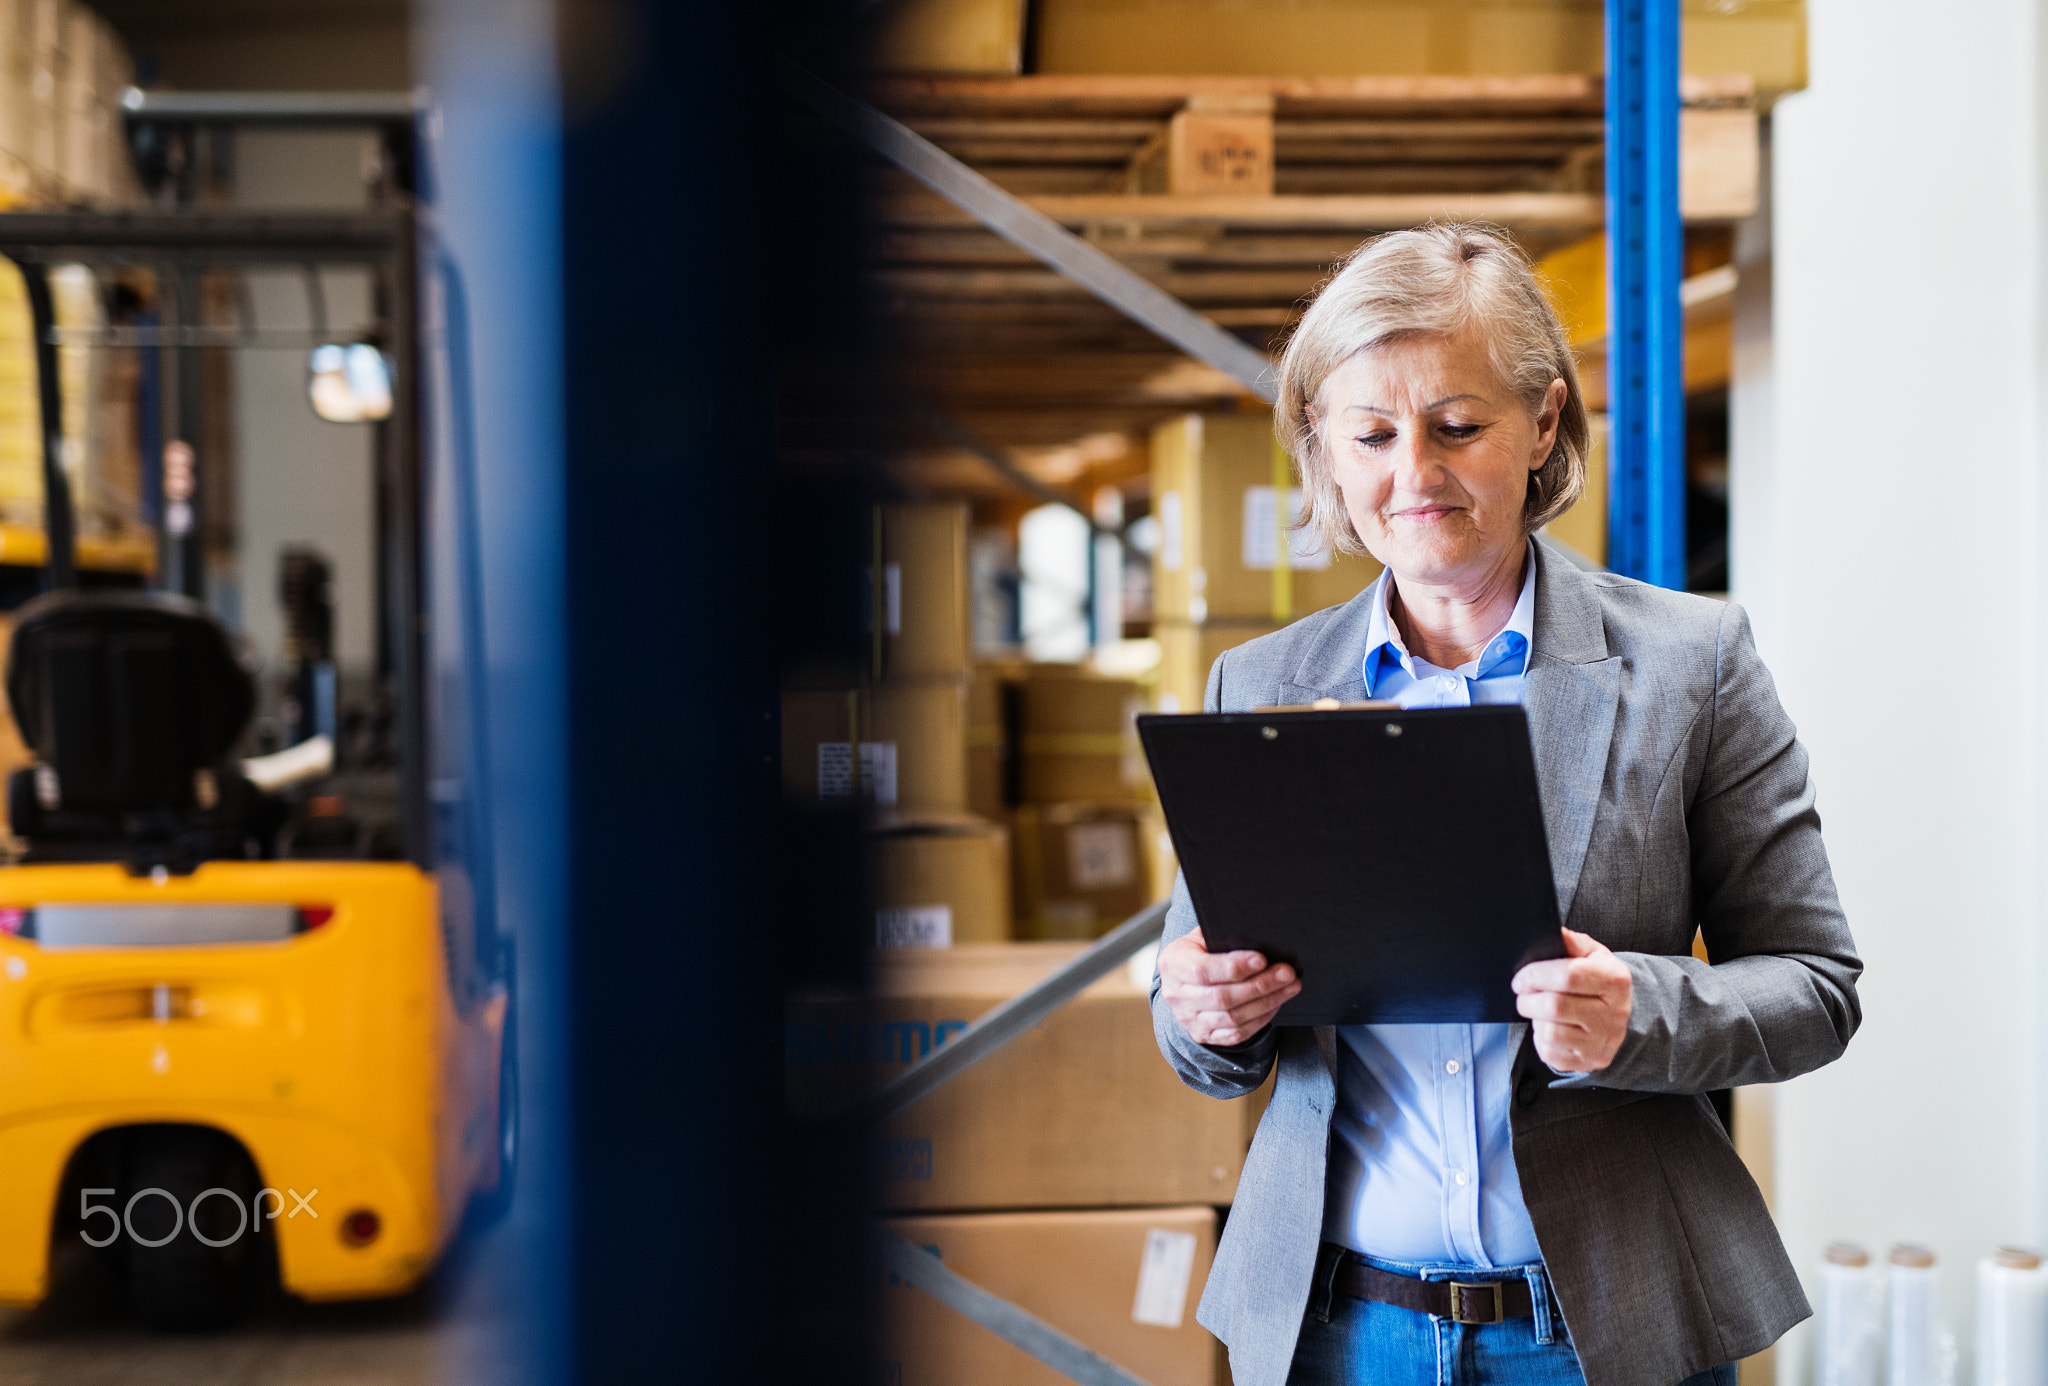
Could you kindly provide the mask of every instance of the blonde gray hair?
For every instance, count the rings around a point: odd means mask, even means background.
[[[1566,337],[1524,253],[1498,230],[1477,224],[1448,223],[1388,233],[1363,243],[1322,288],[1295,330],[1283,354],[1275,413],[1278,436],[1301,470],[1307,508],[1300,525],[1317,533],[1335,552],[1365,553],[1333,476],[1314,417],[1326,377],[1352,356],[1417,335],[1452,335],[1476,323],[1485,334],[1497,372],[1534,415],[1541,410],[1552,381],[1563,379],[1567,395],[1552,451],[1542,467],[1532,472],[1523,517],[1524,531],[1533,531],[1569,509],[1583,491],[1590,432],[1585,402]]]

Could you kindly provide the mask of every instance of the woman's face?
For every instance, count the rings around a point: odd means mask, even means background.
[[[1368,551],[1400,578],[1430,587],[1483,581],[1519,555],[1530,475],[1544,464],[1553,446],[1566,392],[1562,380],[1553,382],[1543,408],[1535,418],[1496,372],[1481,334],[1470,329],[1453,336],[1415,336],[1355,354],[1326,377],[1314,419],[1349,516]]]

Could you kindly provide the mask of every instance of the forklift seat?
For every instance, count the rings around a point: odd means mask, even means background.
[[[22,737],[38,762],[8,779],[10,828],[29,843],[29,861],[121,860],[141,870],[162,866],[186,872],[207,858],[267,855],[278,814],[228,758],[254,712],[254,680],[236,657],[225,630],[203,606],[184,597],[154,592],[61,590],[37,598],[18,611],[8,661],[7,696]]]

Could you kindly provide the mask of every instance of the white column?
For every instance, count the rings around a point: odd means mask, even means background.
[[[2031,0],[1811,0],[1811,88],[1776,108],[1773,335],[1776,448],[1734,462],[1756,502],[1736,522],[1761,525],[1737,570],[1741,599],[1757,606],[1783,696],[1811,751],[1826,841],[1866,968],[1863,1029],[1842,1061],[1777,1093],[1776,1213],[1793,1256],[1808,1277],[1829,1238],[1931,1243],[1947,1269],[1947,1303],[1968,1378],[1973,1261],[1999,1243],[2043,1237],[2040,1064],[2042,723],[2048,706],[2040,665],[2042,340],[2040,304],[2039,21]],[[1780,1354],[1782,1382],[1807,1380],[1797,1343]]]

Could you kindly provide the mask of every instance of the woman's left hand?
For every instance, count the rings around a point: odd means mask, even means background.
[[[1627,1033],[1631,1010],[1632,978],[1629,968],[1606,947],[1587,935],[1563,928],[1566,958],[1534,962],[1522,968],[1512,980],[1519,1013],[1533,1022],[1533,1036],[1539,1057],[1554,1070],[1563,1073],[1596,1072],[1610,1065]]]

